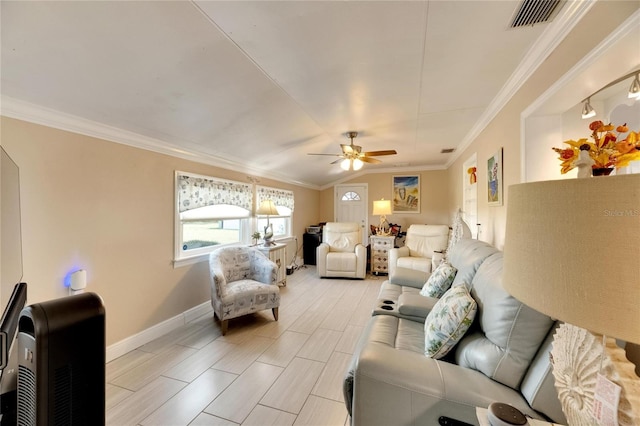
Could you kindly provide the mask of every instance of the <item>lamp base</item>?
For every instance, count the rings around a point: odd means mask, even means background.
[[[561,324],[555,334],[551,354],[556,387],[561,404],[569,425],[598,425],[592,413],[596,399],[595,394],[597,378],[601,374],[621,387],[621,392],[617,415],[620,426],[640,425],[640,380],[635,374],[635,366],[626,359],[624,350],[617,346],[613,338],[606,338],[606,343],[603,347],[602,336],[592,334],[586,330],[569,324]]]

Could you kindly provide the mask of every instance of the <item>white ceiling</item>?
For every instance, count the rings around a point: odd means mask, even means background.
[[[553,23],[509,30],[508,24],[519,3],[515,1],[475,1],[228,1],[21,2],[1,1],[1,87],[4,115],[8,105],[27,105],[31,109],[42,108],[51,114],[64,113],[65,120],[83,119],[95,127],[104,125],[113,140],[144,140],[147,147],[258,175],[320,188],[355,174],[330,164],[332,157],[310,156],[306,153],[340,153],[339,143],[349,143],[343,133],[353,130],[361,132],[356,141],[365,151],[395,149],[398,155],[383,157],[380,165],[365,164],[366,171],[444,169],[457,154],[440,154],[442,148],[464,148],[474,130],[479,128],[513,74],[522,73],[522,64],[551,25],[560,26],[560,14]]]

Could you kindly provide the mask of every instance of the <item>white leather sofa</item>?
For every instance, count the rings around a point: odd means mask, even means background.
[[[367,254],[365,246],[362,245],[361,230],[361,226],[357,223],[353,222],[328,222],[323,228],[323,241],[316,249],[317,272],[320,277],[332,277],[355,278],[364,279],[366,275]]]
[[[389,274],[393,275],[398,267],[422,271],[427,273],[431,272],[432,266],[432,259],[435,252],[443,253],[447,248],[449,233],[449,229],[448,225],[429,225],[413,224],[408,227],[404,247],[391,249],[389,253]]]
[[[482,241],[465,239],[458,242],[449,253],[450,260],[459,266],[453,286],[469,284],[478,309],[473,325],[445,358],[438,360],[425,356],[424,320],[416,311],[411,319],[402,316],[398,309],[380,311],[369,320],[358,343],[344,380],[344,397],[353,425],[438,425],[439,416],[445,416],[477,426],[476,407],[486,408],[494,401],[509,403],[533,418],[549,418],[560,423],[566,423],[555,391],[549,358],[554,323],[552,319],[527,307],[506,293],[502,287],[502,253]],[[390,296],[394,290],[399,298],[412,294],[416,284],[384,284],[380,296]]]

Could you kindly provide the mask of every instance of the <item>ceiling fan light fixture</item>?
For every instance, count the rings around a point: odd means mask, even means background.
[[[640,73],[639,73],[637,74],[636,74],[634,79],[629,89],[628,96],[628,98],[633,99],[640,99]]]
[[[590,104],[590,98],[587,98],[584,104],[582,111],[582,119],[585,119],[590,118],[596,115],[596,112]]]
[[[346,158],[340,162],[340,166],[343,170],[347,171],[350,169],[351,165],[351,160],[347,158]]]
[[[363,166],[364,162],[358,158],[355,158],[352,165],[354,170],[356,171],[361,169]]]

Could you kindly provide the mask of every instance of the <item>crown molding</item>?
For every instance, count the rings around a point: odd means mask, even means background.
[[[453,157],[446,163],[446,168],[450,167],[480,134],[539,67],[573,29],[598,0],[582,0],[580,1],[566,1],[563,8],[548,26],[525,55],[523,59],[499,92],[464,138]]]
[[[125,145],[132,147],[208,165],[270,179],[303,187],[317,190],[321,187],[306,182],[293,180],[289,177],[246,166],[246,165],[190,148],[189,150],[178,148],[169,142],[149,137],[87,119],[23,101],[3,95],[0,99],[0,115],[49,127]]]

